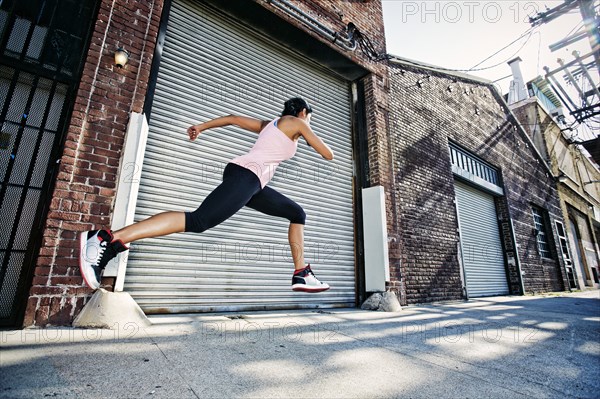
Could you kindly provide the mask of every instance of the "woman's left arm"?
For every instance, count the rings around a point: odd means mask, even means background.
[[[315,150],[325,159],[330,161],[334,159],[334,154],[332,149],[320,138],[314,133],[309,124],[302,120],[297,118],[299,125],[299,129],[300,133],[304,138],[310,147],[311,147]]]
[[[235,115],[227,115],[229,116],[220,117],[189,127],[187,131],[191,141],[196,139],[202,131],[213,128],[231,125],[235,125],[247,130],[258,133],[270,122],[248,117]]]

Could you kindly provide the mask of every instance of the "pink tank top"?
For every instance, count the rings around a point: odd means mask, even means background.
[[[277,126],[278,118],[268,124],[260,133],[254,145],[248,153],[237,157],[230,161],[250,170],[258,176],[262,187],[263,189],[272,178],[278,165],[283,161],[290,159],[295,155],[297,148],[297,141],[292,140],[282,131]]]

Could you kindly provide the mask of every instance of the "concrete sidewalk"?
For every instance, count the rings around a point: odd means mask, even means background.
[[[499,297],[438,305],[406,307],[399,313],[368,312],[355,309],[248,313],[240,314],[151,316],[154,326],[143,329],[132,323],[121,326],[119,330],[87,330],[60,328],[34,329],[0,332],[0,397],[5,398],[167,398],[290,397],[361,398],[384,397],[439,398],[573,397],[600,398],[600,291],[587,292],[544,297]]]

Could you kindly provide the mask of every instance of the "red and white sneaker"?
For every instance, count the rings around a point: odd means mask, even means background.
[[[129,249],[119,240],[114,241],[112,232],[108,230],[94,230],[80,233],[80,258],[79,263],[80,267],[80,271],[86,285],[93,289],[99,288],[102,273],[109,261],[116,257],[119,253]]]
[[[296,270],[294,273],[292,280],[292,291],[300,291],[313,293],[320,292],[330,289],[329,285],[318,280],[314,274],[311,269],[310,264],[308,264],[304,269]]]

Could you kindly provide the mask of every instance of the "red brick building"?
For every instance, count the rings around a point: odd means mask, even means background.
[[[108,266],[103,283],[107,289],[127,290],[147,313],[356,306],[367,297],[366,285],[363,208],[361,188],[384,187],[389,266],[386,287],[400,294],[401,304],[467,297],[458,246],[454,185],[452,154],[463,154],[493,185],[462,174],[495,192],[501,248],[499,269],[505,270],[506,292],[562,290],[561,262],[547,230],[548,257],[540,260],[529,201],[535,204],[549,227],[557,216],[556,187],[492,87],[412,66],[389,65],[382,57],[385,45],[381,1],[270,1],[220,2],[211,0],[99,1],[78,2],[63,0],[56,9],[39,11],[34,5],[3,1],[2,59],[4,172],[2,218],[8,222],[2,250],[2,320],[5,325],[69,325],[93,292],[82,285],[78,267],[78,232],[101,227],[116,228],[165,210],[193,210],[218,182],[225,162],[249,149],[254,139],[236,128],[214,129],[196,143],[187,142],[184,131],[190,124],[233,112],[266,119],[276,117],[284,100],[300,94],[314,106],[313,128],[337,153],[333,164],[325,164],[303,143],[296,157],[278,170],[272,184],[307,210],[306,255],[322,278],[335,287],[321,296],[293,295],[289,289],[290,263],[283,223],[246,210],[203,235],[181,234],[134,243],[129,255]],[[122,68],[115,65],[114,54],[121,47],[129,53],[129,62]],[[29,146],[18,136],[26,131],[37,132]],[[502,172],[503,184],[489,176]],[[434,206],[427,199],[435,195],[441,196]],[[537,178],[535,191],[525,182]],[[517,161],[524,166],[516,172],[511,166]],[[348,40],[348,32],[363,40]],[[25,191],[35,192],[35,202]]]

